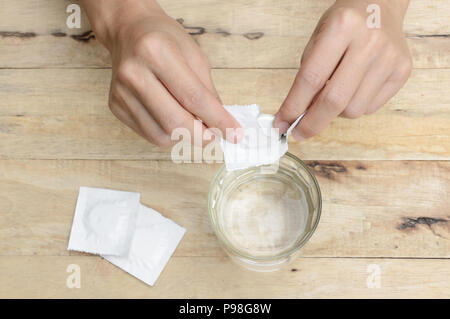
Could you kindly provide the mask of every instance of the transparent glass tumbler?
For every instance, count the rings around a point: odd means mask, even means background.
[[[253,167],[248,169],[236,171],[227,171],[224,165],[220,168],[210,185],[208,200],[208,213],[212,227],[225,250],[234,261],[250,270],[267,272],[277,270],[290,263],[295,257],[302,246],[307,242],[314,232],[320,220],[322,203],[319,185],[313,174],[302,161],[290,153],[286,153],[280,160],[276,170],[268,166]]]

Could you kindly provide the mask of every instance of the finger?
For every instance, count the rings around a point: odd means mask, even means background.
[[[143,66],[134,66],[136,69],[131,68],[130,73],[134,75],[126,78],[127,86],[140,103],[144,106],[148,113],[168,136],[172,136],[175,130],[185,128],[189,131],[192,144],[203,146],[211,141],[203,139],[205,126],[190,113],[181,106],[167,90],[163,84],[148,70],[148,72],[142,72]]]
[[[293,131],[293,137],[298,140],[303,140],[311,137],[317,134],[321,131],[336,117],[344,110],[354,95],[366,73],[372,61],[364,56],[358,49],[350,47],[348,52],[346,53],[334,74],[320,93],[314,104],[310,108],[300,123]]]
[[[365,114],[367,110],[371,105],[375,98],[384,86],[389,77],[392,72],[392,68],[388,65],[391,61],[385,62],[384,60],[372,64],[353,97],[346,108],[339,116],[355,119]]]
[[[182,41],[182,39],[178,42],[180,49],[183,53],[183,55],[189,57],[186,62],[194,73],[198,76],[201,81],[220,102],[220,99],[218,93],[213,83],[211,75],[211,68],[210,63],[208,59],[200,49],[198,45],[190,36],[188,41]],[[185,31],[182,26],[180,26],[181,30]]]
[[[320,35],[320,38],[314,40],[315,42],[308,50],[307,55],[304,59],[297,74],[293,84],[286,98],[277,114],[274,122],[274,126],[280,129],[282,133],[286,132],[290,123],[294,122],[297,117],[305,111],[318,92],[323,88],[327,81],[333,73],[346,50],[350,42],[350,38],[343,33],[336,33],[329,31]]]
[[[387,81],[367,109],[365,113],[367,115],[369,115],[375,112],[384,105],[401,89],[404,84],[404,83],[397,81]]]
[[[112,113],[121,121],[139,135],[144,138],[146,138],[146,137],[132,117],[125,111],[123,109],[120,103],[116,98],[112,97],[110,99],[109,106]]]
[[[303,65],[304,61],[308,59],[310,56],[313,48],[316,41],[316,37],[314,36],[312,36],[309,40],[303,51],[300,62],[300,66]]]
[[[153,118],[145,107],[135,96],[130,89],[120,84],[115,86],[115,96],[119,101],[122,106],[123,112],[134,121],[141,132],[143,137],[150,141],[151,143],[161,147],[167,147],[173,144],[169,136],[159,125]]]
[[[194,72],[198,77],[202,84],[208,89],[219,102],[222,106],[222,102],[220,98],[216,88],[213,82],[211,71],[212,70],[203,65],[192,65],[192,63],[189,63],[189,66],[192,72]]]
[[[204,84],[219,102],[222,106],[222,102],[215,86],[212,77],[211,70],[209,69],[202,72],[201,71],[198,75],[203,84]]]
[[[392,73],[386,82],[385,86],[383,88],[375,98],[373,102],[365,114],[370,114],[374,112],[389,101],[406,83],[411,73],[412,69],[412,61],[408,56],[408,59],[404,59],[397,63]]]
[[[167,69],[162,70],[156,68],[156,74],[158,78],[185,109],[202,120],[209,128],[218,128],[229,142],[237,143],[242,137],[242,130],[236,130],[241,127],[238,122],[228,113],[214,94],[201,82],[199,78],[191,69],[185,61],[183,56],[176,50],[171,50],[165,57],[171,59],[166,62]]]
[[[192,49],[192,53],[187,53],[186,56],[192,56],[192,58],[187,61],[188,65],[192,71],[196,74],[202,83],[217,99],[221,103],[219,95],[215,86],[212,78],[211,69],[209,61],[206,56],[196,48]]]

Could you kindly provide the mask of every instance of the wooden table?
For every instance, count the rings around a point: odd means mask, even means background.
[[[415,66],[409,82],[389,104],[374,115],[356,120],[338,119],[320,135],[302,144],[291,144],[291,152],[308,162],[318,178],[323,194],[323,213],[318,229],[297,260],[288,269],[268,274],[253,273],[235,266],[222,250],[207,221],[206,206],[208,186],[219,164],[175,164],[170,161],[170,152],[158,149],[139,138],[111,114],[107,105],[110,63],[107,51],[93,38],[84,12],[81,29],[68,29],[66,7],[74,1],[50,0],[3,0],[0,7],[0,297],[142,297],[151,298],[182,297],[290,297],[450,297],[450,94],[450,3],[446,0],[413,0],[404,25]],[[264,112],[274,113],[284,98],[296,73],[301,53],[321,13],[331,4],[332,0],[233,0],[164,0],[160,2],[171,16],[180,20],[211,59],[214,81],[225,104],[260,103]],[[80,185],[135,191],[142,193],[142,201],[186,228],[187,233],[154,287],[150,287],[97,256],[66,251],[78,190]],[[67,268],[71,263],[81,266],[81,289],[66,287]],[[373,278],[380,278],[379,288],[374,284]]]

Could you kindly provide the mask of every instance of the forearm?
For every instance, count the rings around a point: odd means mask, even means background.
[[[108,47],[112,40],[117,34],[119,27],[127,23],[127,21],[136,21],[143,12],[147,13],[152,12],[159,13],[163,11],[156,1],[152,0],[79,0],[86,13],[97,39],[104,45]]]

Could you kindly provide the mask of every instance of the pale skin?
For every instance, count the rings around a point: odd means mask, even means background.
[[[114,115],[140,135],[155,145],[166,147],[172,145],[171,135],[174,129],[184,127],[194,134],[194,121],[201,119],[203,131],[214,127],[231,142],[239,142],[243,134],[239,124],[223,107],[212,80],[208,59],[190,36],[179,23],[164,13],[163,9],[154,0],[81,0],[98,40],[110,51],[112,59],[112,75],[109,102],[110,108]],[[336,117],[356,118],[373,113],[388,102],[406,82],[412,69],[411,59],[402,27],[409,0],[337,0],[322,16],[303,53],[298,73],[288,94],[276,115],[274,124],[283,134],[301,113],[307,113],[291,135],[301,141],[319,134]],[[377,3],[381,9],[381,28],[367,28],[367,5]],[[211,134],[205,134],[203,145],[211,141]]]

